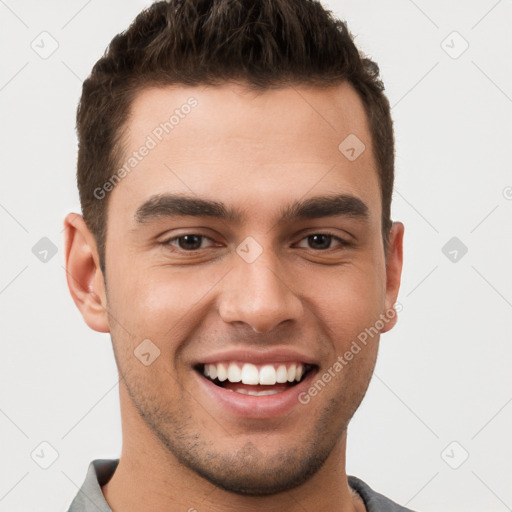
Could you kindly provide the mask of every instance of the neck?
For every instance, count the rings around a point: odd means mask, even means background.
[[[211,512],[225,512],[235,510],[243,510],[247,512],[266,511],[295,512],[300,504],[299,508],[321,512],[364,512],[365,508],[361,499],[349,488],[345,469],[346,431],[339,439],[322,467],[307,481],[298,487],[282,493],[265,496],[244,496],[227,491],[214,485],[177,461],[173,454],[166,450],[133,408],[128,407],[123,410],[123,446],[119,464],[110,481],[102,487],[102,492],[111,509],[116,512],[122,512],[128,510],[150,510],[154,512],[175,512],[207,510]],[[125,406],[130,401],[124,401]]]

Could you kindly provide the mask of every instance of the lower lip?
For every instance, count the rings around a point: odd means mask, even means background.
[[[312,380],[318,369],[313,367],[308,373],[303,381],[279,393],[271,395],[255,396],[242,394],[235,391],[231,391],[216,385],[198,372],[194,370],[194,373],[199,381],[199,384],[211,399],[225,410],[237,416],[250,419],[273,418],[282,416],[290,412],[295,406],[304,407],[299,401],[298,396],[309,388]]]

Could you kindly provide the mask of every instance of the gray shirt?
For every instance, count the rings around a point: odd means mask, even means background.
[[[112,512],[102,493],[101,486],[105,485],[114,474],[120,459],[96,459],[91,462],[84,482],[81,488],[72,502],[68,512]],[[363,481],[353,476],[348,476],[348,482],[351,488],[359,494],[366,506],[367,512],[414,512],[395,503],[384,496],[374,491]]]

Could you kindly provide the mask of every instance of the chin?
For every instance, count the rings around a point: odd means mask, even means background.
[[[194,458],[187,461],[187,466],[212,484],[229,492],[246,496],[264,496],[278,494],[292,489],[304,483],[323,465],[328,454],[315,452],[308,455],[299,453],[295,448],[285,452],[281,452],[271,457],[264,456],[253,443],[249,442],[234,455],[212,455],[206,463],[204,459],[198,460]]]

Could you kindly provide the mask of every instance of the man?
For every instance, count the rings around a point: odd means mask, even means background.
[[[157,2],[141,13],[127,31],[116,36],[85,82],[77,116],[79,141],[78,182],[83,215],[69,214],[65,219],[67,276],[72,297],[88,325],[97,332],[110,332],[119,376],[123,445],[120,460],[94,460],[69,511],[225,511],[229,510],[406,511],[345,471],[347,426],[367,390],[377,356],[379,336],[394,326],[402,265],[403,224],[390,221],[394,157],[392,121],[376,65],[359,54],[345,25],[313,0],[189,1]]]

